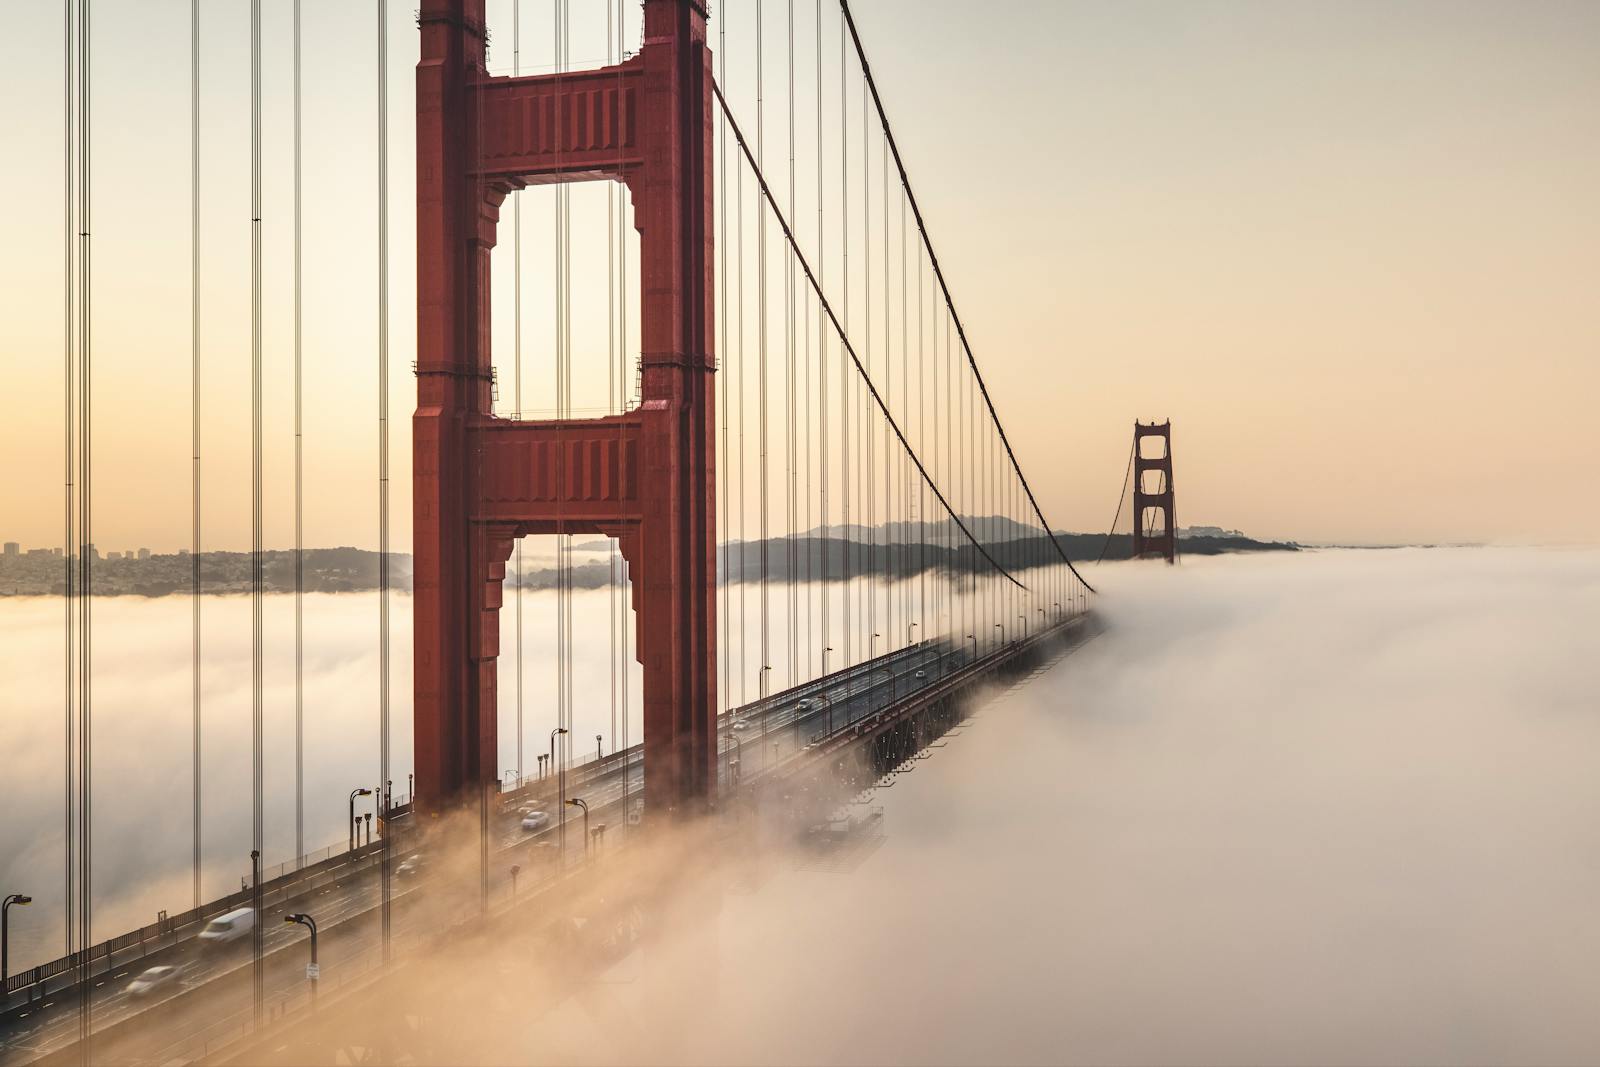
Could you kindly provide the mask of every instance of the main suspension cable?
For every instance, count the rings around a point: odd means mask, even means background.
[[[928,255],[931,267],[949,309],[969,364],[1001,443],[1033,510],[1057,552],[1073,573],[1091,592],[1095,590],[1077,571],[1046,519],[1021,469],[978,367],[963,324],[955,307],[950,289],[932,245],[926,224],[910,184],[908,175],[868,62],[861,39],[847,0],[840,0],[841,11],[855,48],[866,84],[880,120],[887,143],[898,170],[901,182]]]
[[[788,221],[777,204],[765,177],[761,172],[719,86],[713,85],[713,91],[732,132],[751,169],[762,195],[780,226],[792,253],[825,311],[841,343],[849,353],[859,375],[887,424],[941,505],[967,537],[976,544],[976,539],[964,521],[957,515],[916,454],[863,365],[797,242]],[[1028,588],[1003,567],[980,545],[979,550],[995,570],[1018,588]]]

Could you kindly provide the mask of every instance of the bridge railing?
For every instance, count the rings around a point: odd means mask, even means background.
[[[117,954],[129,949],[160,944],[179,932],[250,903],[254,894],[247,883],[244,888],[180,913],[162,916],[155,922],[113,937],[81,951],[46,962],[8,976],[0,990],[0,1011],[10,1008],[7,998],[16,993],[74,971],[81,961],[92,974],[102,960],[109,969]],[[381,852],[384,846],[381,839],[351,850],[347,843],[336,843],[263,871],[261,880],[264,896],[276,896],[293,888],[301,879],[314,876],[322,868],[347,859],[358,860]],[[408,804],[395,807],[394,818],[410,811]]]

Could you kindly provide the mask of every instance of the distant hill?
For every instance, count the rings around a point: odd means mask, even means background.
[[[949,519],[920,528],[916,522],[894,522],[875,527],[834,525],[798,536],[773,538],[766,541],[765,572],[769,578],[817,580],[876,574],[904,578],[927,570],[960,573],[986,570],[990,566]],[[95,594],[157,596],[189,592],[192,562],[188,554],[158,554],[147,557],[97,560],[92,574]],[[305,550],[302,571],[303,588],[309,592],[365,592],[379,588],[379,553],[351,547]],[[962,517],[987,550],[1009,570],[1055,562],[1056,550],[1041,528],[1000,516]],[[65,589],[63,557],[36,553],[0,557],[0,595],[62,595]],[[1297,551],[1299,545],[1255,540],[1237,532],[1201,527],[1180,531],[1180,554],[1205,555],[1236,552]],[[251,556],[241,552],[201,553],[201,587],[208,594],[240,594],[250,592]],[[1131,536],[1057,532],[1056,539],[1074,563],[1129,558]],[[716,552],[719,581],[756,581],[763,573],[762,542],[726,541]],[[573,588],[606,588],[613,578],[606,539],[576,543],[571,578]],[[294,591],[294,553],[272,549],[263,554],[265,589],[277,593]],[[559,572],[545,560],[528,567],[520,579],[523,589],[554,589]],[[412,557],[394,552],[389,563],[391,589],[405,592],[411,588]],[[518,585],[517,573],[508,568],[507,588]]]

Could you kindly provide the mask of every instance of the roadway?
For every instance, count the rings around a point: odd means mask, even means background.
[[[222,947],[204,945],[191,936],[93,979],[94,1031],[118,1028],[94,1041],[96,1061],[155,1064],[193,1055],[247,1027],[254,1016],[250,937]],[[936,665],[966,658],[962,651],[925,641],[728,712],[719,723],[718,785],[726,790],[733,774],[746,783],[803,752],[807,745],[935,681],[945,672]],[[337,880],[302,894],[292,893],[268,907],[263,928],[268,1013],[308,994],[306,930],[280,922],[283,912],[306,912],[318,921],[322,988],[372,964],[381,950],[379,863],[353,861]],[[558,874],[561,828],[555,809],[558,784],[553,775],[502,795],[502,810],[491,816],[494,850],[486,892],[503,895],[510,891],[512,863],[520,864],[519,889],[529,891]],[[472,886],[454,885],[437,894],[418,894],[423,885],[440,886],[425,855],[420,870],[404,872],[401,865],[416,852],[397,851],[392,889],[392,939],[403,944],[451,922],[458,909],[474,907],[483,889],[478,878]],[[24,1063],[70,1044],[78,1036],[77,994],[66,989],[0,1021],[0,1064]],[[643,793],[643,746],[568,770],[568,795],[587,799],[592,815],[619,822],[626,802]],[[143,997],[128,992],[127,985],[147,967],[166,963],[183,969],[180,982]],[[553,821],[539,832],[521,831],[522,807],[548,809]],[[118,1027],[159,1005],[161,1026]],[[582,855],[581,827],[566,840],[566,856]]]

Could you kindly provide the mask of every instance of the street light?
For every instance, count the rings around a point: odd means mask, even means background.
[[[912,621],[907,623],[907,641],[906,643],[908,647],[914,643],[912,640],[911,631],[919,627],[919,623],[915,621]]]
[[[1003,624],[999,623],[993,624],[994,628],[1000,630],[1001,636],[1000,641],[1001,645],[1005,644],[1005,632]]]
[[[520,773],[518,769],[514,768],[504,772],[504,780],[510,783],[509,789],[513,791],[520,787]]]
[[[1022,628],[1024,632],[1024,638],[1028,638],[1028,625],[1026,617],[1024,614],[1019,614],[1018,619],[1022,624]]]
[[[602,743],[603,735],[597,733],[595,737],[597,744],[597,761],[603,761],[603,754]]]
[[[0,907],[0,984],[2,986],[8,974],[8,916],[9,908],[14,904],[24,906],[31,904],[33,897],[23,894],[10,894],[5,897],[3,903]]]
[[[969,639],[973,642],[974,650],[974,662],[979,658],[978,640],[974,634],[970,633],[965,635],[965,639]]]
[[[371,788],[359,787],[351,791],[349,798],[350,844],[351,852],[357,847],[357,837],[356,830],[357,822],[354,810],[354,803],[357,796],[370,796],[372,792]]]
[[[511,880],[511,893],[513,898],[515,898],[517,889],[517,877],[520,872],[521,868],[519,864],[513,864],[509,869]]]
[[[564,735],[568,733],[567,728],[558,726],[551,731],[550,740],[549,765],[553,772],[557,767],[555,760],[555,740],[558,735]],[[565,836],[564,832],[565,814],[564,805],[558,808],[558,839],[562,854],[563,864],[565,854],[564,850]],[[558,777],[558,797],[564,797],[564,765],[561,765],[561,772]]]
[[[579,807],[583,811],[584,831],[584,838],[585,854],[587,855],[589,848],[589,807],[586,801],[578,797],[574,797],[567,800],[568,805]]]
[[[822,651],[822,673],[825,677],[828,673],[828,654],[834,650],[831,646],[826,646]]]
[[[877,639],[882,635],[878,633],[872,633],[869,645],[869,659],[876,658],[876,653],[875,649]]]
[[[306,973],[311,986],[312,997],[314,1002],[317,992],[317,985],[320,974],[318,959],[318,932],[316,923],[309,914],[299,913],[290,913],[283,916],[286,925],[304,925],[310,932],[310,961]]]

